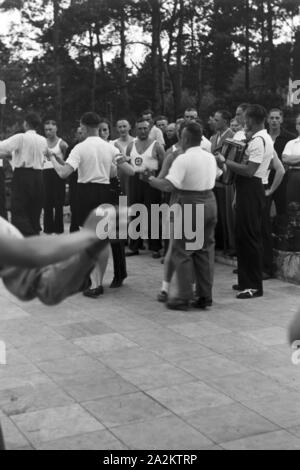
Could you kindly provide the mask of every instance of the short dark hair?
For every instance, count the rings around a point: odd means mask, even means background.
[[[270,115],[272,112],[279,112],[282,117],[283,115],[283,111],[279,108],[274,108],[270,109],[268,114]]]
[[[48,119],[44,121],[44,126],[49,125],[49,124],[57,126],[57,124],[56,120],[52,119]]]
[[[189,111],[188,112],[194,111],[197,112],[198,115],[198,113],[197,109],[192,107],[189,107],[185,109],[185,112]]]
[[[106,118],[104,117],[100,117],[99,127],[102,124],[107,124],[109,130],[109,134],[111,134],[111,125],[110,121]]]
[[[99,125],[101,121],[101,119],[99,115],[97,113],[93,112],[87,112],[83,114],[80,120],[82,124],[88,127],[95,128],[97,128]]]
[[[255,104],[251,105],[247,108],[246,113],[247,117],[251,118],[256,124],[263,124],[265,121],[267,117],[267,113],[266,109],[262,106],[258,104]]]
[[[141,116],[136,120],[136,124],[143,122],[149,122],[147,120],[143,118],[143,115]]]
[[[242,103],[238,105],[237,108],[241,108],[243,111],[244,113],[246,110],[250,105],[249,103]]]
[[[196,122],[191,122],[184,125],[183,124],[183,129],[184,129],[189,133],[190,143],[194,146],[200,146],[203,134],[202,129],[200,124]]]
[[[169,121],[167,117],[163,115],[161,115],[159,116],[154,119],[154,120],[156,124],[159,120],[160,121],[164,120]]]
[[[146,114],[151,114],[152,119],[154,114],[154,113],[151,109],[148,109],[144,110],[141,114],[141,116],[148,115]]]
[[[25,116],[25,120],[29,127],[35,130],[37,130],[41,125],[41,120],[40,116],[36,113],[34,112],[30,112]]]
[[[227,122],[229,125],[230,123],[231,117],[232,117],[229,111],[225,110],[217,110],[215,114],[217,113],[221,115],[223,120]]]

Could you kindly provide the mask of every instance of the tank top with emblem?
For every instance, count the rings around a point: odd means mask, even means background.
[[[155,145],[157,141],[155,140],[145,151],[145,153],[139,154],[136,148],[136,142],[134,141],[132,149],[130,155],[131,163],[136,173],[141,173],[147,170],[153,170],[157,171],[159,167],[158,159],[153,157],[153,150]]]
[[[48,150],[63,160],[64,160],[64,156],[61,150],[60,145],[60,144],[62,140],[60,137],[59,139],[55,146],[50,148],[49,146],[48,149]],[[47,169],[53,169],[53,165],[51,161],[45,160],[44,165],[44,170]]]

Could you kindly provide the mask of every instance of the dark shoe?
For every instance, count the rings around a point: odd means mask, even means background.
[[[136,251],[129,251],[125,253],[125,256],[128,257],[135,256],[139,255],[139,251],[138,250]]]
[[[157,294],[157,298],[158,302],[165,303],[168,301],[168,293],[164,291],[160,291],[158,295]]]
[[[236,284],[232,286],[232,289],[236,291],[243,291],[243,288],[237,284]]]
[[[233,272],[233,274],[238,274],[238,269],[234,269]]]
[[[189,310],[189,301],[187,300],[182,299],[178,298],[174,298],[169,301],[168,301],[166,305],[168,309],[174,310],[185,311]]]
[[[101,295],[103,295],[104,291],[103,286],[99,286],[98,288],[92,289],[88,289],[83,292],[83,295],[86,297],[92,298],[96,299],[97,298]]]
[[[111,283],[110,288],[118,288],[122,286],[123,285],[123,281],[127,278],[125,277],[124,277],[120,279],[114,278],[112,282]]]
[[[165,258],[162,258],[161,260],[161,264],[165,264],[164,263]]]
[[[193,300],[192,304],[191,304],[193,308],[200,309],[205,309],[212,306],[212,299],[208,299],[204,297],[199,297],[201,298],[197,298],[194,302]]]
[[[250,299],[263,296],[263,294],[260,290],[254,289],[246,289],[238,294],[236,297],[238,299]]]
[[[152,256],[153,259],[157,259],[161,258],[161,255],[159,251],[155,252],[154,253],[153,251]]]

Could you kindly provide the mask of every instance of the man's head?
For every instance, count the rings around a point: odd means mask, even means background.
[[[239,131],[240,127],[240,126],[237,120],[235,119],[237,118],[233,118],[232,120],[231,118],[230,125],[230,129],[235,133]]]
[[[300,114],[298,114],[298,116],[296,118],[296,129],[299,136],[300,136]]]
[[[268,116],[268,123],[270,130],[274,132],[278,131],[279,133],[280,129],[280,128],[283,122],[283,111],[278,108],[274,108],[270,110]]]
[[[103,140],[107,141],[109,140],[110,132],[110,124],[108,120],[104,118],[102,118],[100,123],[99,126],[99,135]]]
[[[196,121],[196,120],[198,117],[198,113],[196,109],[194,108],[187,108],[184,113],[184,118],[186,122],[191,122]]]
[[[155,121],[156,126],[164,133],[166,132],[168,124],[168,118],[165,116],[160,116],[156,118]]]
[[[47,139],[55,139],[57,136],[57,124],[55,120],[46,120],[44,123],[44,129],[45,135]]]
[[[249,105],[249,103],[241,103],[237,108],[235,117],[238,123],[241,127],[244,127],[245,125],[245,118],[244,116],[245,112]]]
[[[208,122],[207,121],[208,125],[208,126],[210,130],[214,133],[215,133],[216,129],[216,127],[214,117],[212,114],[210,117],[209,115]]]
[[[220,110],[216,112],[214,116],[215,124],[215,128],[217,132],[221,132],[226,130],[230,125],[231,116],[229,112],[225,110]]]
[[[138,139],[143,141],[148,139],[150,130],[150,126],[149,122],[142,117],[142,118],[139,119],[136,124],[136,134]]]
[[[252,105],[250,105],[245,112],[245,120],[246,128],[247,132],[255,131],[259,129],[263,129],[265,125],[267,114],[266,110],[263,106],[256,104]]]
[[[153,118],[153,114],[154,114],[152,110],[151,109],[147,109],[143,111],[141,115],[142,119],[144,119],[144,121],[148,121],[150,125],[150,127],[152,127],[154,123]]]
[[[182,131],[181,141],[183,150],[185,151],[191,147],[200,146],[202,139],[202,130],[201,125],[195,122],[191,122],[185,124]]]
[[[170,138],[170,140],[176,136],[176,125],[175,123],[171,123],[167,126],[166,130],[166,134],[168,138],[169,140]]]
[[[94,135],[98,133],[99,127],[101,120],[100,116],[97,113],[93,112],[88,112],[84,114],[83,115],[80,120],[80,127],[81,127],[84,138],[90,134],[94,134]]]
[[[75,140],[78,142],[81,142],[85,140],[85,137],[82,131],[82,129],[80,125],[76,130],[75,136]]]
[[[38,114],[33,112],[29,113],[25,116],[25,117],[23,125],[25,131],[30,130],[36,130],[36,131],[40,128],[41,124],[41,120]]]
[[[130,123],[125,119],[121,119],[117,121],[116,126],[118,133],[120,137],[126,137],[128,136],[131,129]]]

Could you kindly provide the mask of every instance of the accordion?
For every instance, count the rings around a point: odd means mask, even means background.
[[[240,164],[243,161],[244,155],[247,145],[245,142],[240,141],[236,141],[232,139],[226,139],[222,147],[221,153],[225,158],[226,160],[230,160]],[[236,176],[234,172],[227,167],[227,171],[222,174],[221,182],[227,185],[230,185],[234,183]]]

